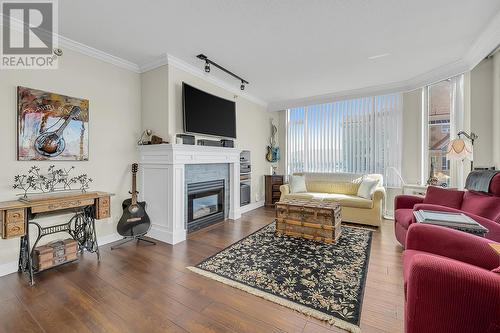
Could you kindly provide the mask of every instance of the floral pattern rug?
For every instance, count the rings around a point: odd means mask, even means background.
[[[197,273],[216,280],[325,321],[352,332],[359,332],[359,325],[363,295],[368,266],[372,234],[371,230],[342,225],[342,235],[334,245],[285,236],[276,236],[274,223],[263,228],[189,269]]]

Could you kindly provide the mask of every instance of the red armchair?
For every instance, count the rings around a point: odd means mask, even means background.
[[[400,195],[395,197],[395,234],[398,241],[405,247],[407,231],[411,224],[415,222],[413,211],[422,209],[438,211],[460,212],[469,216],[489,230],[485,237],[495,241],[500,242],[500,173],[491,180],[490,194],[468,191],[461,191],[436,187],[429,187],[425,198],[421,197],[406,195]]]
[[[432,333],[436,332],[473,333],[500,333],[500,274],[493,272],[500,264],[500,257],[489,245],[489,240],[462,232],[442,227],[417,223],[409,227],[403,259],[404,265],[405,309],[405,333]]]

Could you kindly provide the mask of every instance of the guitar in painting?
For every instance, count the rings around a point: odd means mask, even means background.
[[[47,157],[55,157],[59,155],[63,152],[66,147],[66,143],[64,138],[63,133],[66,128],[71,121],[76,118],[80,115],[81,111],[80,107],[74,106],[68,116],[66,116],[63,123],[57,130],[45,132],[37,137],[34,144],[35,150],[41,155]]]
[[[131,193],[132,197],[123,201],[122,205],[123,213],[117,226],[117,230],[120,235],[126,238],[134,238],[138,239],[149,231],[151,224],[149,217],[146,212],[146,202],[139,202],[137,195],[138,194],[137,189],[136,175],[138,170],[138,164],[134,163],[132,166],[132,189]]]
[[[271,124],[272,128],[271,132],[270,144],[267,148],[266,160],[273,163],[279,161],[280,157],[280,150],[276,143],[276,138],[275,138],[277,131],[277,127],[273,124]]]

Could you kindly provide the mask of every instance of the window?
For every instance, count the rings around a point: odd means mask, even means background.
[[[437,180],[439,185],[447,184],[445,186],[450,186],[450,164],[446,157],[446,151],[450,138],[451,93],[451,84],[450,80],[445,80],[427,87],[428,91],[428,104],[427,127],[428,134],[427,157],[427,170],[429,170],[429,177],[434,176]]]
[[[423,121],[422,182],[425,183],[431,178],[437,179],[437,184],[443,186],[463,186],[464,174],[463,165],[457,161],[451,161],[446,158],[447,147],[450,140],[456,137],[456,133],[465,129],[464,82],[464,75],[459,75],[448,79],[428,86],[423,89]]]
[[[287,173],[291,174],[295,172],[342,172],[365,173],[379,173],[388,177],[386,184],[390,186],[396,186],[400,185],[397,175],[385,171],[390,167],[400,171],[401,163],[401,142],[402,98],[400,94],[368,97],[291,109],[287,110]]]

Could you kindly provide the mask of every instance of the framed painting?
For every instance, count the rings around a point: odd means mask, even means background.
[[[89,125],[89,100],[77,98],[25,87],[17,86],[18,122],[17,159],[21,161],[41,161],[45,160],[68,161],[87,161],[89,157],[89,139],[88,135]]]

